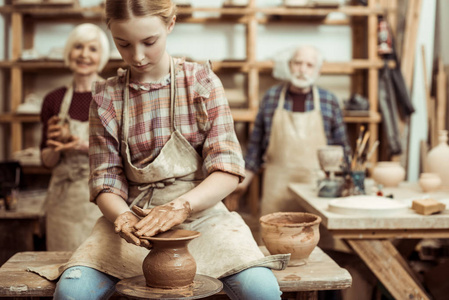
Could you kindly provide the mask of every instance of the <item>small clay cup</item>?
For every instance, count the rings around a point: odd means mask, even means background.
[[[144,260],[142,265],[143,271],[147,286],[154,288],[167,289],[181,289],[188,288],[193,285],[194,279],[196,272],[196,263],[194,258],[188,250],[188,243],[195,238],[201,235],[201,232],[186,230],[170,230],[152,237],[146,237],[152,245],[152,248]]]
[[[278,254],[291,254],[289,266],[297,266],[305,264],[308,258],[318,243],[320,237],[319,226],[321,219],[319,216],[309,213],[299,212],[278,212],[266,215],[260,217],[261,231],[261,237],[271,255]]]

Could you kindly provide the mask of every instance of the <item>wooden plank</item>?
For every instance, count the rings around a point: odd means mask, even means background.
[[[0,293],[1,297],[52,297],[55,289],[56,283],[47,280],[37,274],[26,271],[28,267],[33,267],[49,264],[58,264],[66,262],[71,257],[71,252],[22,252],[16,254],[12,257],[4,264],[0,267]]]
[[[447,229],[443,229],[439,228],[440,229],[384,229],[386,230],[378,229],[345,229],[329,230],[334,237],[344,239],[384,239],[388,238],[393,239],[399,239],[430,238],[449,238],[449,232]]]
[[[406,22],[405,27],[404,42],[403,51],[401,57],[401,68],[407,88],[408,87],[410,91],[412,87],[415,54],[416,48],[416,42],[418,30],[421,5],[422,0],[410,0],[407,12]]]
[[[438,132],[446,128],[446,124],[447,94],[447,87],[446,83],[447,77],[446,73],[444,69],[444,64],[441,56],[438,60],[438,70],[436,78],[436,90],[437,112],[437,128]]]
[[[401,261],[397,260],[400,255],[391,243],[387,240],[348,240],[349,244],[368,266],[388,290],[394,298],[399,300],[420,299],[430,299],[429,297],[414,280],[403,266]]]
[[[423,173],[428,172],[427,160],[428,146],[427,141],[423,140],[421,140],[420,143],[420,171]]]

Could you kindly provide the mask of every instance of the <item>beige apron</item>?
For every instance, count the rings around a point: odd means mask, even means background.
[[[89,191],[88,187],[89,169],[88,154],[75,151],[65,152],[61,154],[61,160],[57,166],[53,169],[46,200],[46,238],[47,250],[52,251],[73,251],[79,247],[90,234],[95,223],[102,214],[98,207],[89,201]],[[61,106],[59,117],[64,121],[68,122],[71,133],[83,140],[89,140],[88,127],[89,123],[71,119],[68,113],[72,101],[73,93],[73,87],[69,86],[64,96]]]
[[[320,169],[317,154],[317,149],[327,144],[321,112],[319,95],[316,87],[313,87],[313,93],[314,109],[307,112],[294,112],[284,109],[285,96],[288,88],[288,83],[283,88],[281,92],[277,108],[274,114],[271,131],[270,140],[265,158],[266,162],[263,181],[263,189],[261,209],[261,215],[282,211],[297,211],[300,209],[294,196],[288,188],[289,182],[311,182],[315,179]]]
[[[121,149],[125,171],[129,184],[129,197],[141,207],[152,207],[166,203],[184,194],[196,186],[204,179],[205,175],[202,170],[202,159],[195,150],[176,128],[174,123],[175,105],[175,84],[171,84],[171,137],[154,161],[143,168],[138,168],[131,164],[129,147],[127,143],[129,123],[128,109],[129,93],[129,72],[127,72],[127,81],[124,93],[124,105],[122,131],[123,135]],[[215,206],[193,215],[177,228],[200,231],[202,235],[189,243],[189,250],[195,258],[197,263],[197,273],[219,278],[231,275],[253,266],[265,266],[276,270],[284,269],[287,265],[290,254],[264,257],[253,238],[250,230],[238,213],[227,211],[223,203],[219,202]],[[82,265],[91,267],[121,279],[142,275],[142,262],[148,253],[147,249],[130,244],[114,232],[113,224],[102,217],[98,221],[92,234],[80,248],[76,251],[67,264],[58,267],[42,269],[32,268],[29,269],[51,280],[58,278],[62,271],[71,266]],[[175,82],[173,61],[171,63],[171,83]]]

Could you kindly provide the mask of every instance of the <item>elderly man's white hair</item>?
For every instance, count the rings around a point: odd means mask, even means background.
[[[105,33],[101,28],[94,24],[88,23],[77,25],[70,33],[64,49],[64,61],[66,66],[69,66],[70,54],[75,44],[81,42],[88,42],[94,40],[98,40],[100,44],[101,49],[101,55],[98,72],[102,70],[108,61],[109,60],[110,52],[109,41]]]
[[[291,81],[292,75],[290,69],[290,64],[289,66],[291,60],[297,52],[306,49],[312,49],[315,51],[317,59],[316,70],[318,72],[322,65],[324,59],[322,54],[319,49],[312,45],[302,45],[300,46],[292,47],[281,51],[276,54],[273,60],[274,64],[273,73],[272,72],[273,77],[279,80],[286,81]]]

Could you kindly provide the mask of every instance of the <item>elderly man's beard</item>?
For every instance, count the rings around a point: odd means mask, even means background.
[[[292,74],[291,81],[292,85],[299,88],[304,89],[309,87],[313,85],[315,82],[317,78],[317,76],[310,76],[305,74],[299,73],[294,73],[296,74]]]

